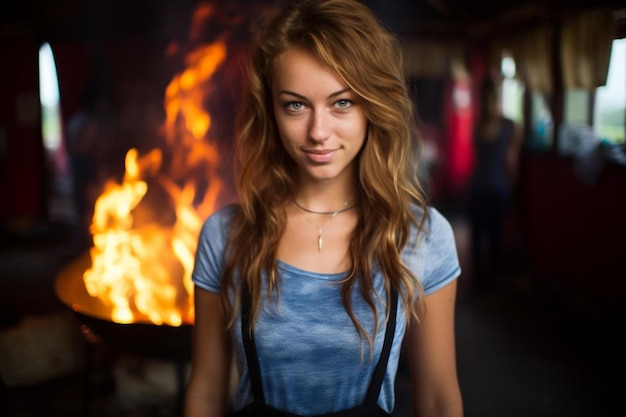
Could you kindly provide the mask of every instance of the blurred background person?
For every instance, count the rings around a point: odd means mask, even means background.
[[[471,232],[473,275],[473,293],[480,293],[492,286],[502,268],[503,256],[503,229],[512,201],[515,180],[517,175],[521,142],[521,132],[512,120],[503,116],[501,112],[500,90],[499,85],[493,77],[483,79],[479,94],[480,104],[478,118],[473,131],[474,163],[470,184],[469,209]]]
[[[70,117],[67,123],[66,136],[72,183],[72,194],[77,217],[77,238],[79,243],[88,243],[90,238],[89,227],[92,219],[95,201],[98,195],[101,181],[100,168],[102,157],[105,153],[106,144],[110,139],[112,124],[110,101],[106,93],[98,88],[89,87],[85,91],[81,99],[81,105],[77,112]]]

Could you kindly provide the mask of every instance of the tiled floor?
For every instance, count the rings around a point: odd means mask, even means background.
[[[466,417],[606,417],[621,415],[616,411],[622,408],[617,383],[621,376],[617,366],[623,362],[623,344],[609,333],[614,323],[588,319],[579,315],[555,296],[546,291],[524,271],[513,269],[490,292],[471,298],[468,291],[471,278],[468,273],[461,276],[457,313],[457,340],[459,376],[464,399]],[[71,244],[71,235],[63,225],[43,224],[29,230],[28,234],[3,240],[0,252],[0,280],[1,336],[20,324],[17,320],[25,314],[45,320],[60,314],[72,323],[74,318],[58,300],[53,291],[54,278],[59,269],[77,254],[77,248]],[[112,355],[105,345],[95,345],[93,367],[90,373],[90,416],[178,416],[179,372],[186,369],[173,362],[157,361],[130,355]],[[49,379],[20,386],[10,386],[2,390],[0,415],[16,417],[37,416],[79,416],[84,412],[84,339],[81,334],[76,345],[69,345],[76,362],[66,364],[66,370]],[[401,366],[398,377],[396,416],[410,416],[409,381],[405,366]],[[467,271],[467,226],[462,216],[450,215],[457,239],[462,264]],[[41,351],[56,361],[63,359],[53,355],[54,342],[42,338]]]

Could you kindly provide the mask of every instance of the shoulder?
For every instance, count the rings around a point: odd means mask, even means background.
[[[422,283],[426,294],[433,292],[461,274],[454,232],[450,221],[435,207],[429,206],[425,208],[414,207],[414,213],[418,221],[425,216],[421,231],[414,227],[411,234],[411,239],[405,248],[403,255],[404,260]]]
[[[225,257],[225,250],[230,222],[236,210],[237,206],[233,205],[228,205],[216,211],[207,218],[204,223],[200,232],[192,276],[193,282],[200,287],[213,292],[219,292],[221,286],[222,270]]]
[[[509,126],[511,126],[515,125],[515,123],[512,119],[508,117],[503,116],[501,117],[502,123],[503,123]]]
[[[198,252],[209,251],[210,251],[216,254],[224,251],[229,233],[231,221],[236,213],[238,206],[234,204],[231,204],[223,207],[214,212],[205,220],[200,232]]]
[[[513,134],[516,128],[516,123],[511,119],[506,117],[502,117],[501,120],[501,125],[503,129],[503,131],[507,132],[509,135]]]
[[[234,204],[229,204],[217,210],[210,215],[204,222],[202,229],[202,233],[206,233],[208,232],[224,234],[228,228],[231,221],[234,215],[238,208],[238,205]]]
[[[415,219],[419,224],[423,219],[423,228],[421,232],[425,238],[431,238],[439,235],[452,233],[452,227],[449,221],[438,209],[433,206],[422,207],[417,204],[412,204],[411,209]]]
[[[434,207],[428,207],[427,211],[428,215],[427,220],[425,225],[427,229],[426,232],[428,234],[428,238],[432,239],[439,237],[446,237],[454,233],[450,222],[439,210]]]

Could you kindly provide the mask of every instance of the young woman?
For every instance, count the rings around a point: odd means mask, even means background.
[[[186,393],[185,416],[311,416],[388,416],[394,408],[394,383],[403,342],[412,375],[412,394],[415,416],[461,417],[462,401],[457,379],[454,331],[456,283],[460,270],[451,226],[438,211],[428,206],[415,177],[412,105],[407,93],[397,41],[384,29],[368,9],[356,0],[296,0],[269,15],[255,36],[238,127],[239,204],[223,208],[208,218],[201,232],[194,273],[196,309],[191,374]],[[232,354],[236,358],[239,380],[231,402],[229,387]]]

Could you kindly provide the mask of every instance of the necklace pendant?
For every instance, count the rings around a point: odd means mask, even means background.
[[[322,250],[323,242],[323,238],[321,234],[319,234],[318,237],[318,252],[321,252]]]

